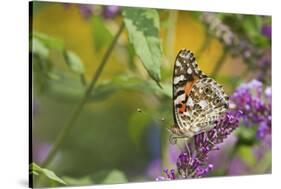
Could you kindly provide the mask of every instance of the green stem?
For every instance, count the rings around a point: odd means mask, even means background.
[[[169,14],[168,22],[168,26],[166,38],[166,53],[169,61],[173,61],[173,54],[175,38],[175,33],[176,27],[178,16],[178,11],[176,10],[171,10]]]
[[[87,84],[84,74],[81,74],[80,77],[81,83],[83,86],[83,87],[87,86]]]
[[[92,91],[96,84],[96,83],[102,72],[104,67],[108,60],[116,44],[118,39],[124,28],[124,23],[122,23],[118,31],[114,37],[111,43],[101,61],[98,68],[93,76],[91,81],[88,87],[85,92],[85,94],[70,118],[66,123],[58,135],[48,155],[42,164],[42,167],[47,167],[51,161],[52,161],[61,145],[71,129],[74,125],[89,97],[90,96]]]
[[[217,62],[214,69],[213,70],[211,74],[212,79],[213,78],[217,78],[216,77],[220,70],[222,66],[225,61],[224,61],[226,57],[227,53],[226,54],[225,50]]]

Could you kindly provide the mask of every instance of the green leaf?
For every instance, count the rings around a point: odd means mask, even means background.
[[[241,144],[237,150],[239,155],[239,156],[243,162],[247,165],[251,167],[255,165],[256,163],[256,159],[252,151],[252,146],[242,145]]]
[[[136,67],[134,63],[135,52],[132,44],[131,43],[127,43],[128,58],[128,65],[129,69],[134,70],[135,70]]]
[[[51,37],[43,33],[38,32],[34,31],[32,34],[34,39],[35,38],[37,39],[41,42],[48,47],[62,52],[64,50],[64,46],[63,41],[57,38]]]
[[[49,179],[57,182],[61,184],[66,185],[66,184],[62,179],[57,176],[56,175],[53,171],[43,168],[42,168],[35,163],[34,162],[30,164],[30,171],[33,175],[33,173],[42,174],[49,178]]]
[[[94,184],[94,183],[90,177],[89,176],[80,178],[79,179],[65,176],[61,178],[66,182],[64,183],[68,183],[66,184],[72,186],[76,186],[89,185]]]
[[[168,84],[162,84],[162,88],[159,88],[157,84],[155,82],[149,81],[144,80],[137,77],[125,75],[119,75],[121,76],[114,77],[110,80],[106,80],[102,82],[97,86],[95,91],[91,97],[93,99],[100,100],[105,98],[111,95],[115,92],[122,90],[137,91],[146,92],[154,94],[161,96],[165,96],[171,98],[172,96],[172,87]]]
[[[54,172],[47,169],[41,169],[43,170],[43,174],[49,178],[50,179],[58,182],[59,183],[66,185],[66,183],[61,179],[57,176],[56,175]]]
[[[49,49],[39,40],[35,38],[33,38],[32,41],[32,53],[36,54],[41,57],[46,59],[47,57],[48,59],[49,53]]]
[[[151,117],[148,115],[141,112],[134,112],[129,119],[128,124],[128,131],[131,138],[135,144],[139,144],[139,142],[141,138],[142,137],[145,130],[151,120]]]
[[[47,5],[51,4],[47,2],[39,2],[35,1],[30,3],[32,3],[32,9],[33,15],[35,15],[45,8],[46,6],[47,8]]]
[[[94,43],[95,49],[96,51],[100,51],[104,46],[107,46],[112,39],[113,36],[112,35],[108,29],[106,27],[104,23],[104,22],[101,17],[97,16],[93,16],[91,20],[92,31]]]
[[[255,169],[255,173],[258,173],[262,174],[266,173],[271,170],[272,164],[272,154],[271,150],[264,152],[263,158],[257,163],[257,164],[254,169]]]
[[[239,139],[239,143],[243,145],[252,145],[256,143],[257,142],[256,135],[256,127],[254,126],[250,127],[242,125],[237,129],[236,135],[237,135]]]
[[[172,98],[172,89],[171,84],[162,84],[162,88],[159,88],[154,81],[149,81],[138,78],[133,76],[125,75],[114,76],[111,80],[104,80],[99,83],[92,92],[91,96],[89,97],[89,101],[97,101],[103,100],[114,94],[115,92],[127,90],[126,91],[138,92],[155,94],[160,97]],[[67,102],[71,102],[80,100],[83,95],[85,91],[85,87],[81,83],[80,81],[76,79],[72,76],[60,73],[59,78],[62,78],[58,80],[48,80],[48,90],[45,92],[48,96],[57,100]]]
[[[267,45],[268,41],[266,37],[262,35],[261,31],[262,23],[261,17],[257,16],[251,16],[247,15],[249,16],[244,16],[242,22],[242,26],[245,32],[248,36],[251,42],[256,45],[261,47]]]
[[[128,182],[127,178],[126,177],[123,172],[122,172],[118,170],[114,170],[110,172],[103,181],[102,183],[105,184],[109,184],[124,183]]]
[[[157,11],[153,9],[131,8],[124,8],[122,13],[124,17],[124,21],[128,32],[130,42],[133,46],[136,53],[141,60],[144,66],[148,73],[151,77],[153,79],[157,82],[159,82],[161,78],[160,71],[160,66],[162,55],[161,45],[159,37],[159,31],[160,25],[159,16]]]
[[[30,172],[30,173],[37,176],[39,175],[39,173],[33,170]]]
[[[47,74],[48,79],[54,80],[58,80],[61,78],[58,76],[59,75],[53,72],[49,71]]]
[[[78,55],[73,52],[69,50],[65,50],[67,51],[64,51],[64,57],[67,64],[72,71],[79,74],[83,74],[84,72],[84,66],[81,60]]]

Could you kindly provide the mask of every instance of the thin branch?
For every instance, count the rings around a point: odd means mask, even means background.
[[[94,88],[96,83],[102,72],[104,67],[108,60],[116,44],[118,39],[124,28],[124,23],[122,23],[118,31],[114,37],[111,43],[101,61],[98,68],[93,76],[91,81],[88,87],[85,92],[85,94],[70,118],[66,123],[58,135],[48,155],[42,164],[42,167],[47,167],[51,161],[52,161],[56,154],[58,150],[61,146],[64,140],[73,126],[74,126],[76,121],[79,116],[91,93]]]
[[[166,39],[166,53],[169,61],[173,61],[173,53],[174,49],[175,35],[176,28],[178,16],[178,11],[176,10],[172,10],[174,11],[170,11],[168,21],[168,25]]]
[[[82,83],[83,87],[86,87],[87,85],[86,78],[85,80],[85,76],[86,75],[82,74],[80,76],[81,85]]]

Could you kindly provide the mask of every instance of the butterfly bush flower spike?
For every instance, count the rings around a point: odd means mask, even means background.
[[[270,39],[271,39],[272,34],[272,30],[271,25],[263,25],[261,31],[263,35]]]
[[[214,168],[213,164],[208,163],[208,156],[210,152],[216,150],[220,150],[217,146],[223,142],[228,136],[232,134],[235,129],[239,126],[239,121],[242,115],[242,111],[228,111],[225,115],[221,116],[221,118],[216,122],[216,126],[212,129],[206,133],[202,133],[195,135],[194,140],[194,146],[196,147],[189,152],[187,151],[182,152],[178,157],[176,165],[177,169],[176,175],[173,169],[170,172],[168,169],[164,170],[165,176],[159,177],[155,180],[170,180],[192,178],[198,178],[202,177],[210,172]]]
[[[203,23],[207,26],[207,31],[212,35],[218,38],[225,46],[233,56],[237,56],[237,55],[241,56],[246,62],[256,63],[255,62],[260,59],[262,52],[258,49],[253,46],[249,41],[244,38],[242,38],[231,30],[231,28],[220,19],[215,13],[206,12],[202,14],[201,19]],[[265,32],[268,33],[270,32]]]
[[[271,134],[271,88],[269,87],[265,88],[261,82],[257,80],[253,80],[248,83],[241,84],[235,91],[233,95],[232,95],[230,99],[235,108],[241,110],[243,113],[243,120],[246,125],[250,126],[254,125],[258,125],[257,134],[257,138],[264,138],[266,134]]]
[[[241,110],[228,110],[228,97],[225,93],[222,86],[202,72],[199,68],[192,53],[188,50],[183,49],[178,54],[175,62],[173,86],[174,112],[174,117],[175,123],[170,130],[173,136],[180,138],[185,138],[189,139],[185,150],[178,156],[176,164],[177,168],[175,174],[175,170],[164,170],[166,179],[168,180],[192,178],[197,177],[202,177],[215,167],[211,164],[208,164],[208,156],[209,152],[220,149],[217,146],[223,142],[239,125],[239,120],[242,114]]]
[[[96,6],[88,4],[73,4],[77,6],[79,10],[81,15],[82,15],[84,19],[89,19],[92,15],[101,16],[105,19],[111,19],[118,15],[118,14],[120,11],[120,7],[118,6],[108,5],[110,6]],[[64,5],[65,8],[69,8],[72,4],[66,3]]]
[[[115,6],[111,5],[113,6],[106,6],[103,8],[103,12],[102,13],[103,17],[108,19],[111,18],[115,17],[120,11],[120,7],[119,6]]]

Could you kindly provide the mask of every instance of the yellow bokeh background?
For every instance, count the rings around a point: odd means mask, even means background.
[[[45,33],[51,36],[59,38],[63,40],[66,48],[71,50],[77,53],[83,61],[85,68],[85,77],[89,80],[97,67],[101,58],[103,53],[96,53],[94,46],[92,36],[92,30],[90,22],[82,16],[77,6],[73,5],[66,8],[61,4],[51,4],[40,11],[34,17],[33,30]],[[206,35],[205,29],[199,21],[192,16],[190,12],[182,11],[177,11],[177,21],[174,28],[173,51],[172,53],[174,58],[180,49],[185,48],[192,50],[195,54],[199,52],[210,36]],[[211,38],[208,45],[197,59],[197,61],[202,70],[208,74],[210,74],[214,68],[215,63],[219,60],[222,55],[224,46],[215,38]],[[120,61],[125,61],[126,58],[118,56],[118,52],[114,52],[111,59],[109,61],[110,69],[106,69],[102,77],[103,78],[107,78],[115,74],[122,73],[126,68],[125,64]],[[226,74],[239,74],[243,67],[238,61],[228,57],[222,71]],[[165,46],[166,35],[167,31],[161,31],[161,38]],[[235,70],[227,68],[227,64],[231,64],[235,63],[237,67]],[[173,60],[169,59],[170,68],[172,68]],[[119,65],[115,62],[119,60]],[[165,51],[164,53],[164,59],[165,57]]]

